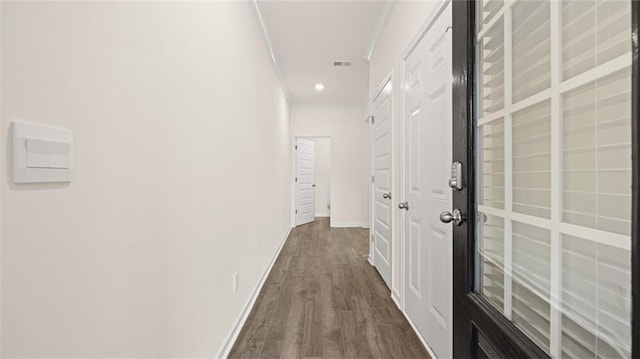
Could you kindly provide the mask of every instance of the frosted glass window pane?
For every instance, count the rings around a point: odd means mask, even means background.
[[[513,156],[513,211],[539,217],[550,218],[550,184],[551,180],[550,169],[551,150],[550,107],[549,100],[514,113],[512,118]]]
[[[552,357],[591,358],[630,357],[630,298],[631,164],[631,69],[620,67],[631,59],[631,0],[565,0],[557,1],[519,0],[505,4],[501,1],[483,1],[476,7],[478,32],[476,64],[477,146],[477,188],[479,208],[495,214],[479,213],[476,237],[476,288],[499,312],[504,312],[523,333]],[[561,257],[556,262],[551,260],[552,249],[561,249]],[[550,306],[552,296],[563,301],[559,307]],[[551,14],[561,15],[552,27]],[[558,336],[551,337],[552,328],[559,329]],[[504,248],[513,248],[505,259]],[[510,265],[511,273],[505,271],[504,262]],[[551,150],[560,148],[561,153],[552,155]],[[551,283],[556,280],[557,285],[551,293]]]
[[[504,46],[503,21],[499,20],[494,24],[478,42],[478,49],[479,53],[478,60],[478,80],[481,85],[478,90],[478,96],[481,100],[478,103],[478,117],[484,117],[496,113],[504,108]]]
[[[549,302],[550,294],[550,234],[548,230],[513,221],[512,226],[512,273],[513,277],[512,292],[512,319],[516,326],[520,329],[539,346],[549,353],[550,313],[550,306]]]
[[[478,177],[480,190],[479,203],[486,206],[503,209],[504,203],[504,121],[500,119],[481,126],[478,131],[480,152],[479,153],[479,171],[482,175]]]
[[[631,226],[631,90],[630,70],[625,70],[567,93],[563,97],[563,221],[574,224],[622,234],[630,234]]]
[[[563,78],[568,79],[625,54],[631,52],[631,44],[629,40],[631,21],[630,1],[612,0],[605,1],[588,0],[572,1],[564,0],[562,4],[563,68]]]
[[[631,336],[631,277],[630,266],[631,255],[629,250],[619,248],[568,235],[563,235],[563,288],[562,297],[564,309],[562,327],[562,346],[563,356],[580,358],[597,357],[617,358],[630,356]]]
[[[484,296],[498,311],[502,312],[504,305],[504,219],[500,217],[489,215],[482,213],[478,213],[479,222],[478,229],[477,254],[477,263],[479,263],[478,273],[478,279],[476,282],[476,290]]]
[[[512,10],[512,87],[514,103],[533,95],[550,87],[550,19],[550,4],[546,1],[525,1],[516,2]]]

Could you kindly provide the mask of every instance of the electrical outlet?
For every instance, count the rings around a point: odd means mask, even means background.
[[[237,291],[239,286],[239,275],[237,271],[233,276],[233,294],[236,294]]]

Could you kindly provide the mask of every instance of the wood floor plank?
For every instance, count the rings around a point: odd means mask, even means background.
[[[334,285],[331,272],[323,272],[321,279],[321,300],[323,304],[323,321],[322,325],[323,345],[323,352],[325,357],[330,358],[340,358],[344,357],[344,347],[341,328],[339,320],[339,314],[336,307],[335,296],[333,295]],[[327,263],[331,262],[329,258],[325,258]]]
[[[304,318],[304,314],[306,306],[307,296],[306,290],[295,292],[291,304],[291,306],[287,322],[287,326],[281,356],[282,359],[291,358],[301,358],[303,354]]]
[[[328,219],[323,218],[294,229],[284,246],[239,336],[230,353],[229,358],[429,358],[421,343],[404,317],[391,299],[390,292],[377,272],[367,261],[369,235],[368,230],[357,228],[330,228]]]

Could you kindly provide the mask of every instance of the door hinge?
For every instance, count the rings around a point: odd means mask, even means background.
[[[295,144],[295,150],[299,149],[298,148],[297,144],[296,146]]]
[[[299,181],[298,180],[296,176],[295,178],[295,182]]]
[[[373,174],[371,177],[371,183],[375,183],[375,177]]]
[[[370,116],[371,118],[371,124],[374,124],[375,122],[375,117],[374,116]]]
[[[298,212],[297,208],[295,211],[296,215]]]

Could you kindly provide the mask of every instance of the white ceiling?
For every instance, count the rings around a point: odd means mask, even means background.
[[[390,9],[390,3],[382,1],[260,1],[258,7],[263,19],[274,54],[289,93],[292,104],[325,105],[362,105],[366,102],[368,87],[368,62],[365,58],[370,47],[382,27]],[[333,61],[352,61],[352,67],[333,67]],[[315,83],[323,83],[326,87],[320,93],[314,89]]]

